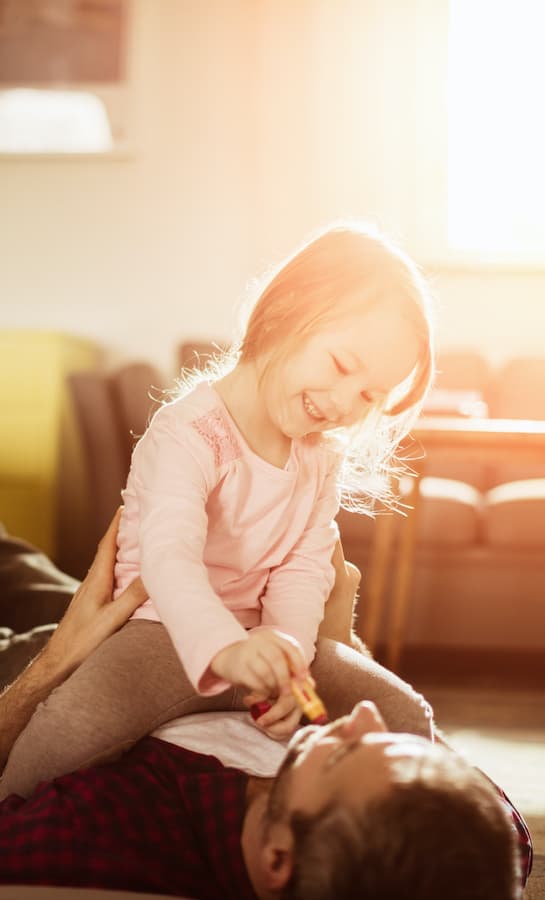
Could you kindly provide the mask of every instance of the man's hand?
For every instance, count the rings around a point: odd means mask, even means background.
[[[308,668],[299,642],[293,637],[275,629],[264,629],[251,632],[247,639],[233,643],[216,654],[211,664],[211,669],[216,675],[233,684],[245,686],[250,690],[267,697],[274,696],[291,695],[290,680],[293,675],[303,678],[309,676]]]
[[[47,697],[53,689],[61,683],[108,637],[122,626],[132,613],[146,598],[146,592],[140,579],[136,579],[118,599],[112,602],[113,577],[116,552],[116,540],[120,511],[118,511],[100,544],[94,561],[87,576],[74,596],[63,618],[44,649],[30,664],[14,683],[5,689],[0,698],[0,773],[3,768],[13,744],[30,719],[37,705]]]
[[[135,579],[119,598],[112,600],[114,569],[117,547],[116,541],[121,509],[119,509],[100,543],[94,560],[87,575],[74,596],[63,618],[43,651],[44,661],[67,677],[108,637],[122,626],[139,605],[148,597],[140,578]]]

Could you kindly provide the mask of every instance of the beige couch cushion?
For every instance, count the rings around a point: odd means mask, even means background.
[[[501,484],[491,489],[484,495],[483,518],[483,528],[485,539],[492,545],[503,545],[533,547],[545,547],[545,478],[534,478]]]
[[[482,354],[469,348],[460,348],[441,352],[438,357],[436,367],[437,372],[434,384],[439,389],[470,390],[485,393],[491,378],[490,366]]]
[[[452,479],[429,477],[425,477],[421,480],[420,489],[421,498],[418,513],[418,541],[423,543],[462,546],[478,542],[480,533],[480,518],[482,502],[482,494],[470,484]]]
[[[464,482],[444,478],[424,477],[420,484],[421,497],[418,514],[417,539],[419,543],[425,543],[462,546],[479,541],[482,495],[476,488]],[[341,510],[337,518],[341,534],[341,539],[349,546],[357,542],[361,544],[371,544],[374,534],[375,520],[367,516]],[[399,534],[406,525],[408,518],[397,513],[389,513],[395,516],[396,533]],[[412,478],[405,478],[402,485],[402,496],[408,494],[412,484]]]
[[[545,419],[545,357],[523,357],[511,359],[500,369],[490,387],[487,398],[489,405],[490,415],[499,418],[530,419]],[[492,467],[488,487],[523,479],[545,477],[545,462],[522,460],[500,461]]]

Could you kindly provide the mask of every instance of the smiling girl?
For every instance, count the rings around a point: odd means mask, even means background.
[[[291,673],[307,677],[315,653],[318,630],[335,577],[331,557],[339,535],[335,519],[340,504],[361,510],[388,496],[388,474],[395,465],[395,448],[416,417],[433,373],[431,329],[426,288],[415,264],[383,238],[362,226],[337,224],[305,244],[269,277],[251,312],[241,342],[219,363],[187,380],[178,397],[159,408],[134,451],[119,532],[115,597],[140,575],[149,596],[126,626],[104,643],[40,709],[16,745],[5,773],[2,792],[27,790],[40,777],[55,775],[111,758],[166,721],[189,712],[241,705],[234,685],[271,700],[272,709],[257,723],[279,739],[295,731],[300,717],[289,684]],[[46,745],[54,766],[44,771],[39,748]]]

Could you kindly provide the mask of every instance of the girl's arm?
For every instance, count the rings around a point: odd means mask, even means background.
[[[271,570],[263,600],[262,626],[274,627],[286,632],[296,638],[302,646],[308,663],[313,660],[319,627],[327,610],[327,601],[335,583],[335,572],[333,556],[335,546],[339,539],[338,527],[334,520],[339,506],[336,481],[337,473],[336,465],[329,465],[311,515],[303,533],[281,565]]]
[[[353,628],[357,595],[361,574],[354,564],[345,561],[340,539],[335,546],[331,562],[335,570],[335,583],[326,603],[324,617],[319,627],[318,638],[327,638],[347,645],[366,656],[372,656],[361,640],[354,632]],[[264,712],[258,721],[258,727],[262,728],[269,736],[275,739],[283,740],[291,736],[299,724],[300,716],[299,708],[289,693],[283,692],[272,705],[269,711]],[[245,703],[250,706],[266,699],[266,694],[257,692],[245,697]]]
[[[149,429],[134,450],[129,483],[135,496],[139,526],[138,539],[142,580],[157,612],[168,632],[190,680],[197,691],[204,696],[218,693],[229,687],[229,683],[211,670],[210,664],[216,655],[227,646],[247,640],[248,632],[222,602],[212,587],[204,559],[208,528],[207,504],[209,496],[217,485],[222,470],[216,464],[214,450],[208,446],[192,423],[177,417],[176,404],[167,404],[156,413]],[[129,497],[125,505],[129,511]]]
[[[314,655],[314,645],[326,600],[334,583],[334,570],[330,561],[338,531],[333,519],[337,511],[336,470],[328,471],[328,460],[320,456],[316,462],[320,493],[303,534],[282,565],[271,571],[262,605],[262,624],[248,632],[214,591],[205,562],[209,499],[225,474],[227,464],[237,457],[238,447],[227,440],[217,442],[209,431],[209,415],[189,418],[196,410],[172,403],[159,410],[134,452],[126,498],[127,511],[132,509],[139,526],[138,540],[141,577],[195,689],[203,696],[219,693],[233,683],[242,683],[255,690],[261,685],[286,685],[284,657],[294,653],[290,638],[296,640],[296,656],[303,651],[302,665],[298,658],[297,672],[308,666]]]
[[[99,545],[95,559],[85,579],[76,592],[63,618],[45,647],[13,684],[7,687],[0,696],[0,719],[2,726],[0,733],[0,771],[4,767],[13,743],[29,721],[37,705],[48,696],[50,692],[67,678],[96,647],[115,631],[119,629],[146,597],[146,592],[139,578],[116,600],[112,602],[113,571],[116,552],[116,539],[119,517],[119,510]]]

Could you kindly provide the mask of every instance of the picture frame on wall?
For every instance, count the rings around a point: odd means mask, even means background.
[[[128,129],[128,54],[131,0],[0,0],[0,154],[111,154],[127,147]]]
[[[48,86],[56,84],[72,85],[86,83],[115,83],[123,80],[126,73],[125,55],[127,20],[127,0],[0,0],[0,85],[29,84]]]

